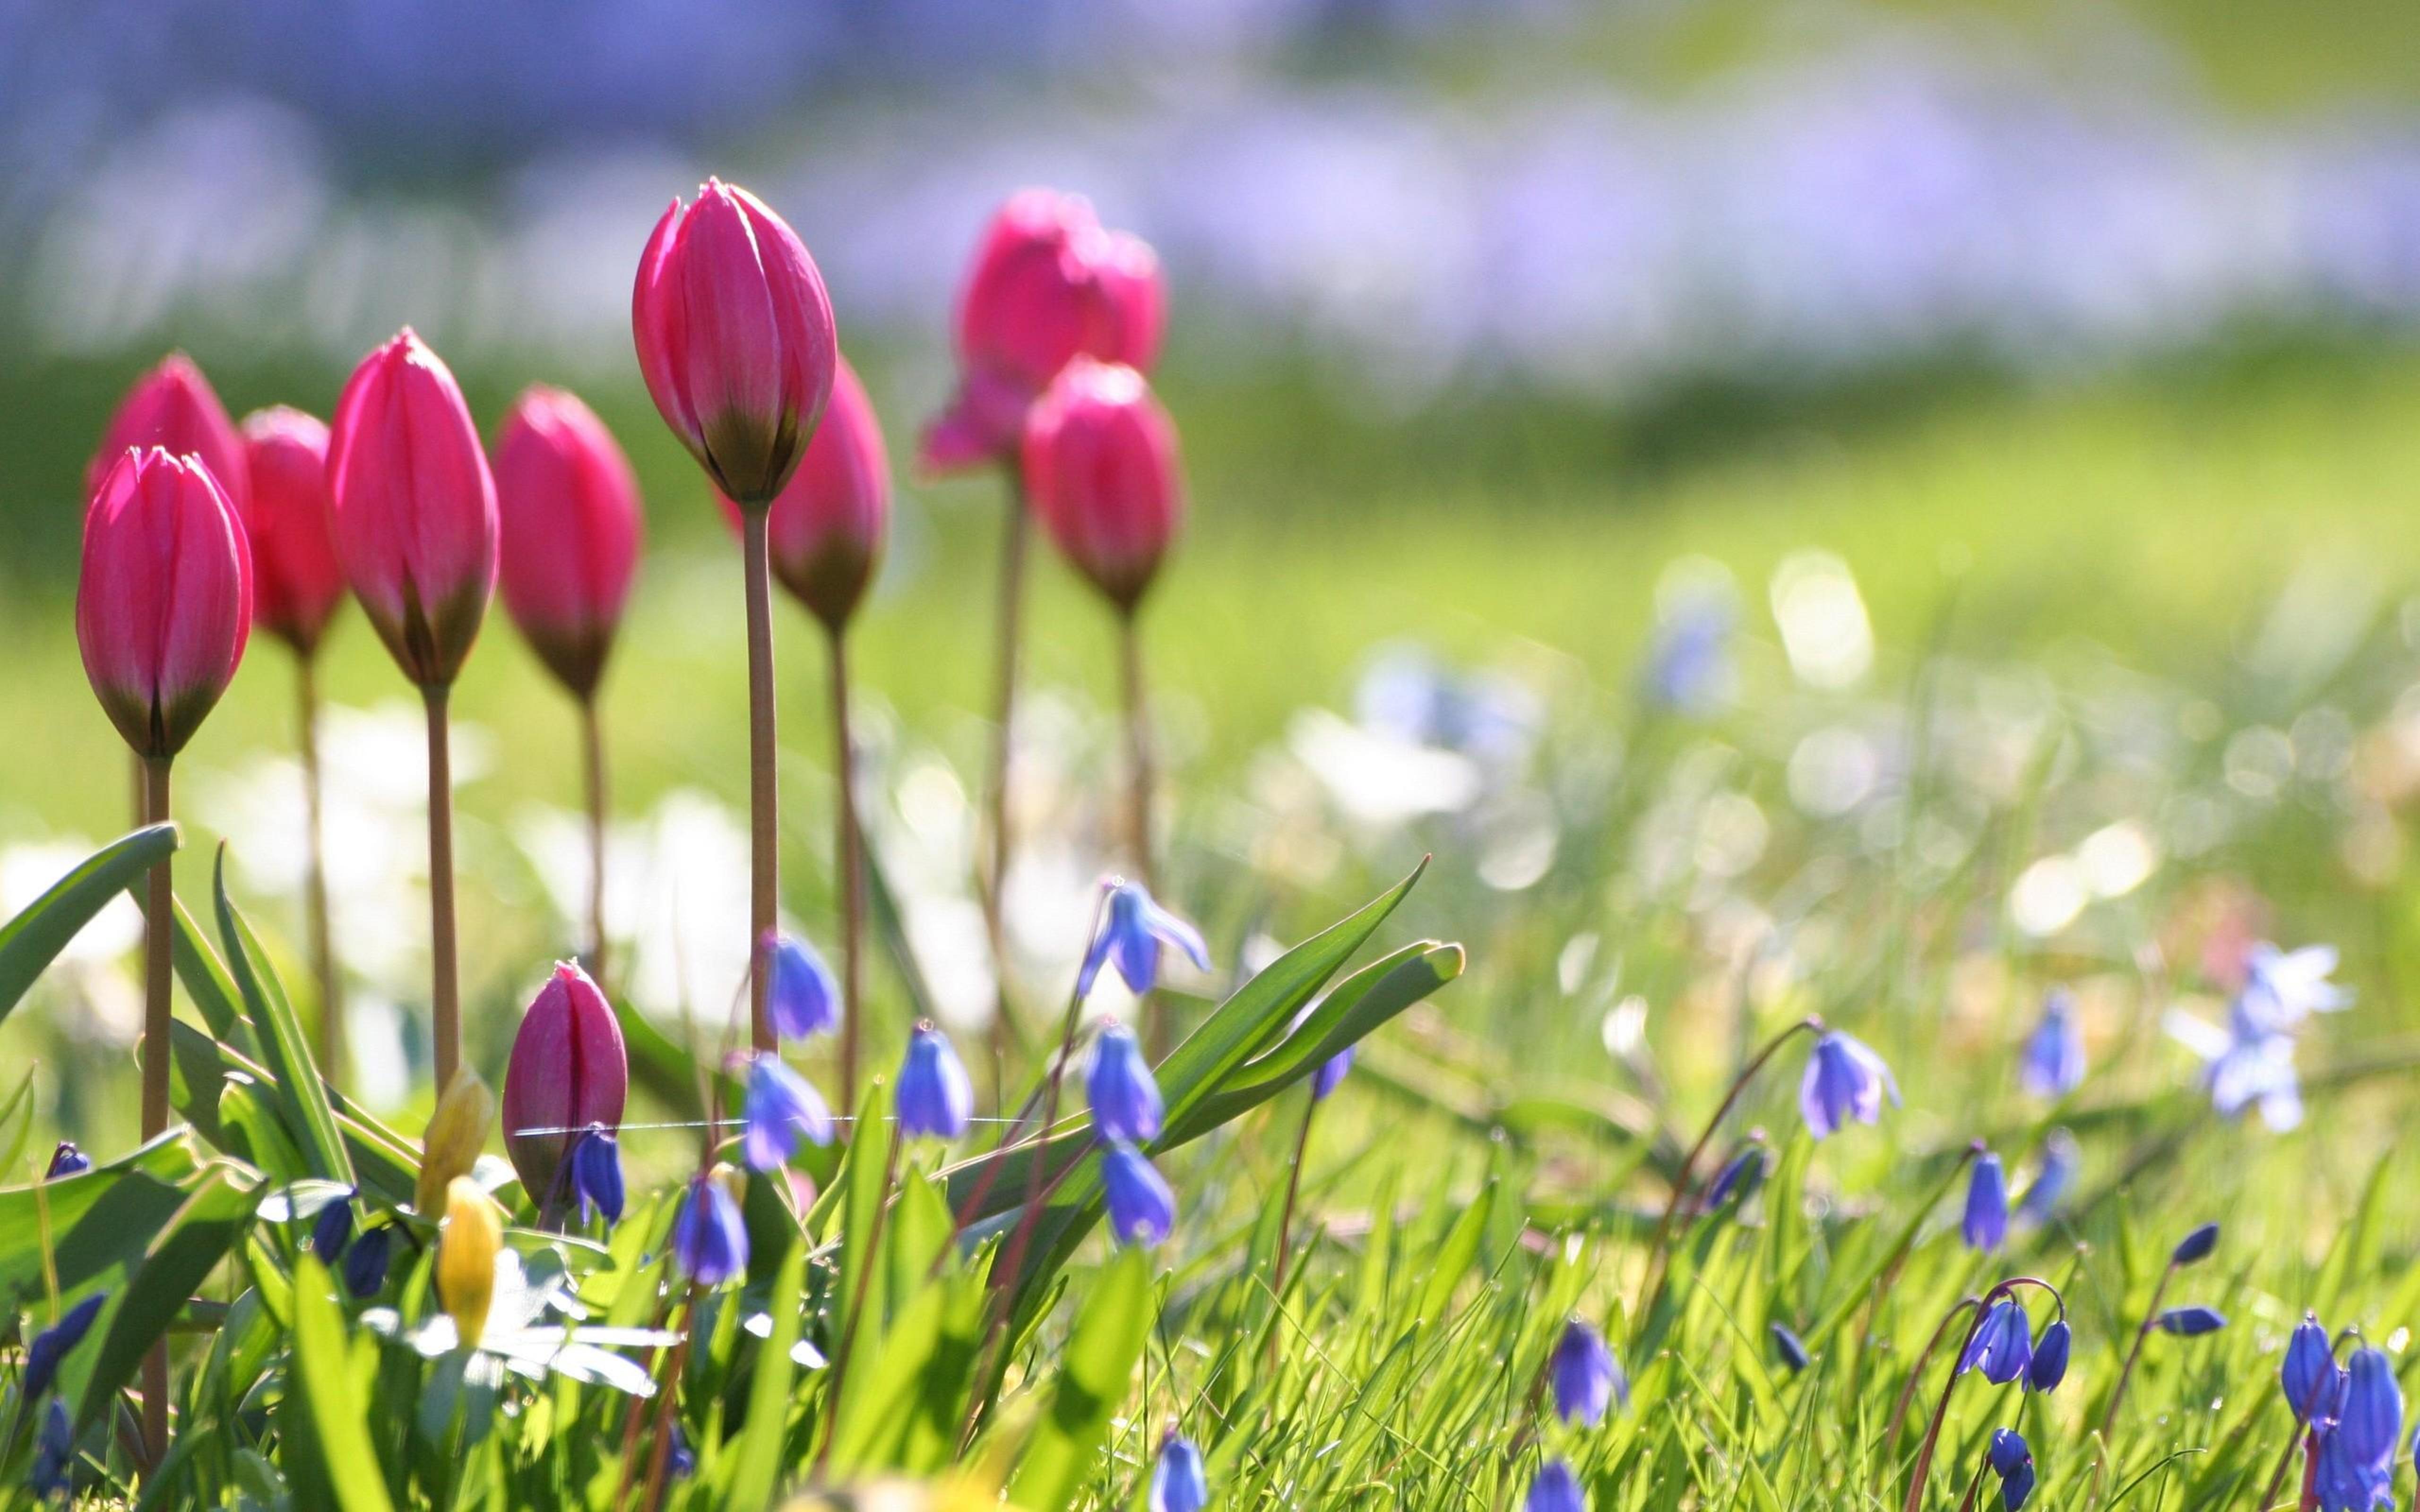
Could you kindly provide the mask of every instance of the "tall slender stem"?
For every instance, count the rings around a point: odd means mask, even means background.
[[[142,1067],[141,1132],[146,1141],[166,1130],[170,1108],[170,1064],[174,908],[172,861],[165,855],[148,871],[145,934],[146,997]],[[142,1365],[143,1395],[142,1435],[147,1461],[156,1466],[166,1452],[168,1428],[169,1356],[164,1337],[147,1353]],[[154,757],[144,762],[144,811],[150,824],[171,821],[171,758]]]
[[[996,982],[995,1013],[990,1032],[995,1112],[1005,1104],[1007,1059],[1012,1033],[1003,896],[1010,858],[1009,787],[1013,745],[1013,717],[1017,681],[1023,583],[1031,526],[1020,473],[1013,461],[1006,470],[1008,513],[1003,533],[997,613],[994,712],[986,791],[988,857],[977,880]]]
[[[776,1040],[768,1011],[770,944],[775,928],[778,892],[778,832],[772,631],[769,593],[768,507],[745,508],[742,528],[750,696],[751,844],[750,997],[752,1047],[759,1052],[775,1050]]]
[[[863,969],[864,892],[861,838],[855,808],[856,776],[844,631],[834,626],[827,636],[835,760],[835,865],[841,896],[843,1013],[840,1036],[840,1094],[843,1107],[855,1107],[861,1041]]]
[[[608,977],[608,935],[605,919],[605,908],[609,804],[603,736],[596,695],[593,689],[580,700],[590,868],[588,892],[588,970],[601,985]]]
[[[324,856],[324,806],[318,733],[319,708],[315,653],[305,652],[298,656],[298,741],[304,785],[306,811],[305,917],[307,935],[319,1002],[319,1058],[321,1071],[331,1086],[340,1090],[349,1083],[349,1055],[341,980],[334,949]]]
[[[1902,1512],[1918,1512],[1947,1411],[1948,1404],[1961,1372],[1954,1367],[1944,1384],[1920,1447],[1902,1505]],[[2063,1297],[2056,1287],[2033,1275],[2002,1279],[1978,1299],[1970,1299],[1960,1306],[1972,1305],[1974,1310],[1957,1354],[1962,1362],[1993,1303],[2025,1286],[2046,1290],[2058,1304],[2061,1318],[2065,1317]]]
[[[1945,1314],[1912,1366],[1908,1378],[1898,1396],[1882,1442],[1883,1454],[1886,1458],[1894,1452],[1909,1407],[1932,1356],[1950,1327],[1963,1312],[1979,1306],[1979,1299],[1970,1296],[1960,1301]]]
[[[1272,1291],[1281,1299],[1286,1276],[1291,1222],[1296,1206],[1302,1168],[1306,1155],[1311,1125],[1320,1102],[1314,1096],[1307,1104],[1298,1129],[1282,1205],[1273,1262]]]
[[[1689,1190],[1695,1165],[1759,1071],[1793,1037],[1802,1032],[1821,1033],[1824,1026],[1820,1017],[1810,1016],[1791,1025],[1775,1037],[1749,1060],[1735,1078],[1714,1114],[1683,1158],[1672,1180],[1670,1193],[1652,1236],[1636,1321],[1640,1327],[1661,1291],[1664,1278],[1663,1259],[1674,1219]]]
[[[1152,820],[1154,780],[1148,711],[1137,616],[1130,608],[1119,617],[1119,657],[1128,767],[1126,829],[1137,878],[1156,897],[1158,891],[1153,855]],[[1168,1011],[1163,995],[1150,993],[1140,1005],[1146,1051],[1155,1061],[1165,1057],[1170,1051]]]
[[[423,688],[427,717],[428,799],[428,854],[432,945],[432,1031],[436,1082],[441,1093],[450,1086],[459,1061],[460,1040],[448,707],[449,686],[438,683]]]

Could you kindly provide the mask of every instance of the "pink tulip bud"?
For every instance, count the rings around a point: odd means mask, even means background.
[[[242,434],[250,492],[244,521],[251,548],[256,624],[306,654],[314,649],[344,594],[346,585],[331,534],[327,470],[328,428],[314,416],[282,406],[256,411],[243,422]]]
[[[497,576],[499,522],[494,483],[461,392],[443,362],[408,328],[363,360],[342,392],[332,428],[329,465],[334,540],[347,577],[371,622],[409,678],[425,687],[451,684],[476,639]]]
[[[175,457],[157,447],[130,448],[107,474],[86,512],[76,609],[78,638],[89,681],[112,721],[139,756],[171,758],[182,748],[226,688],[241,658],[253,614],[251,567],[241,521],[210,471],[194,457]]]
[[[883,437],[873,406],[852,367],[842,359],[827,414],[796,473],[772,504],[769,523],[770,566],[775,579],[836,634],[853,614],[871,579],[887,534],[892,478]],[[738,510],[726,500],[727,511],[737,525]]]
[[[674,200],[644,251],[633,296],[633,332],[643,376],[659,411],[724,494],[749,507],[766,507],[788,480],[819,422],[830,395],[838,357],[832,314],[820,274],[802,242],[787,224],[749,192],[709,179],[691,207]]]
[[[628,1094],[628,1072],[623,1037],[612,1008],[597,986],[576,963],[562,962],[527,1009],[511,1050],[501,1103],[507,1153],[531,1201],[542,1209],[568,1195],[555,1192],[557,1167],[581,1133],[594,1122],[612,1132],[619,1129]]]
[[[1010,197],[989,223],[960,297],[955,332],[961,384],[949,410],[929,428],[920,451],[920,467],[943,472],[1016,455],[1028,409],[1063,367],[1080,354],[1146,369],[1156,356],[1165,318],[1165,296],[1156,255],[1140,238],[1103,230],[1084,198],[1046,189],[1027,189]]]
[[[577,397],[561,390],[533,385],[515,402],[498,440],[494,466],[502,526],[501,583],[506,609],[545,664],[580,699],[591,697],[613,640],[637,563],[643,522],[636,480],[623,452],[598,418]]]
[[[1164,338],[1167,317],[1167,299],[1164,276],[1156,252],[1139,237],[1122,231],[1106,233],[1097,258],[1099,275],[1114,314],[1114,332],[1109,350],[1094,354],[1148,374],[1155,365]]]
[[[1027,494],[1063,552],[1123,610],[1130,612],[1150,583],[1184,514],[1177,439],[1172,422],[1135,368],[1078,358],[1063,372],[1032,409],[1024,437],[1022,461]]]
[[[242,518],[246,517],[248,487],[242,442],[223,404],[199,368],[183,352],[174,352],[141,377],[128,392],[106,426],[102,441],[87,467],[86,498],[98,497],[105,479],[131,447],[160,446],[175,456],[197,455]]]

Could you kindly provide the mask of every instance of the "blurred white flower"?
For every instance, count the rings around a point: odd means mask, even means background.
[[[1772,608],[1792,671],[1807,687],[1824,689],[1845,688],[1860,681],[1871,668],[1874,645],[1870,625],[1853,575],[1842,559],[1828,551],[1807,549],[1786,556],[1774,572],[1770,592]]]

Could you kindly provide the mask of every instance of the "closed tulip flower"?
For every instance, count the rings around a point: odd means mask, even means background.
[[[114,412],[86,471],[86,498],[94,495],[129,448],[157,446],[177,456],[197,456],[242,517],[247,517],[249,486],[244,445],[219,397],[197,365],[185,353],[172,353],[136,380]]]
[[[625,1042],[613,1011],[594,981],[573,962],[559,963],[527,1009],[515,1038],[504,1080],[502,1102],[506,1150],[531,1201],[545,1213],[571,1196],[558,1173],[565,1155],[592,1124],[613,1132],[620,1127],[628,1093],[628,1074]]]
[[[343,391],[331,429],[329,466],[334,542],[348,578],[372,624],[408,676],[423,687],[451,684],[476,639],[496,578],[500,527],[495,491],[487,459],[459,388],[442,361],[408,328],[363,360]]]
[[[954,329],[961,383],[949,410],[928,430],[919,453],[920,466],[943,472],[1015,456],[1028,406],[1074,358],[1085,356],[1147,368],[1156,357],[1165,321],[1165,296],[1156,258],[1140,239],[1104,231],[1087,199],[1038,187],[1014,193],[987,224],[961,292]]]
[[[508,412],[495,447],[494,472],[501,529],[500,580],[506,609],[545,665],[578,699],[593,695],[618,625],[639,558],[643,524],[636,479],[621,448],[591,409],[572,393],[540,385],[526,389]]]
[[[86,515],[76,609],[77,636],[92,687],[116,727],[139,757],[161,762],[179,752],[224,693],[242,657],[254,609],[250,555],[241,524],[226,495],[204,465],[153,447],[126,451],[106,476]]]
[[[347,588],[331,533],[327,474],[328,427],[314,416],[283,406],[256,411],[244,420],[241,436],[250,494],[244,518],[251,549],[255,624],[306,655],[315,649]]]
[[[1023,473],[1032,503],[1063,554],[1122,611],[1130,613],[1149,587],[1183,517],[1184,504],[1175,427],[1140,373],[1131,367],[1079,359],[1062,373],[1031,413],[1023,444]]]
[[[633,332],[641,368],[650,394],[666,421],[724,494],[749,509],[768,506],[788,480],[818,424],[832,389],[838,356],[832,313],[822,279],[804,244],[784,222],[749,192],[710,178],[690,206],[675,200],[659,221],[642,256],[633,295]]]
[[[844,358],[838,365],[829,407],[794,475],[772,502],[769,525],[770,569],[776,580],[835,634],[853,615],[872,579],[886,539],[891,500],[891,471],[879,422],[861,380]]]

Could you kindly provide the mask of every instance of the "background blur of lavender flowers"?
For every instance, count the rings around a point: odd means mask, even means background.
[[[974,225],[1006,185],[1040,178],[1076,185],[1160,245],[1174,271],[1191,361],[1247,364],[1277,349],[1305,358],[1344,397],[1395,412],[1472,381],[1509,380],[1593,403],[1630,402],[1703,378],[1808,380],[1942,358],[2052,372],[2171,349],[2252,324],[2409,330],[2420,292],[2420,107],[2327,92],[2251,113],[2214,100],[2190,45],[2119,9],[2080,10],[2051,42],[1975,12],[1930,21],[1892,9],[1794,4],[1745,8],[1715,62],[1655,67],[1696,8],[1428,0],[1233,0],[1173,7],[1087,0],[1025,6],[615,0],[588,4],[160,3],[11,8],[0,29],[0,255],[19,273],[0,285],[0,329],[36,352],[93,357],[239,332],[254,350],[343,363],[406,317],[461,363],[518,350],[593,372],[623,370],[628,253],[671,190],[721,165],[790,209],[820,256],[851,332],[917,343],[919,393],[942,384],[932,332]],[[30,486],[0,466],[0,506]]]

